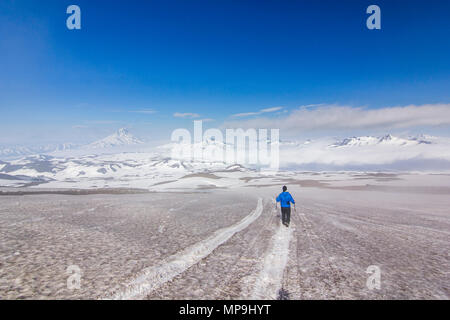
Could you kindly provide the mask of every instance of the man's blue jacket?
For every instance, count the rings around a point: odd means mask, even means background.
[[[279,194],[279,195],[276,199],[277,202],[281,202],[281,207],[286,207],[290,208],[290,203],[291,201],[294,205],[295,203],[295,202],[293,198],[289,192],[283,192]]]

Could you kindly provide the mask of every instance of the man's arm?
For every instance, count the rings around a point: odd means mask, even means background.
[[[275,207],[277,210],[277,202],[280,202],[280,198],[278,195],[276,198]]]
[[[290,203],[291,201],[294,205],[294,211],[296,211],[296,208],[295,201],[292,196],[291,194],[290,196]]]
[[[291,194],[289,194],[290,198],[290,200],[288,200],[294,204],[295,204],[295,202]]]

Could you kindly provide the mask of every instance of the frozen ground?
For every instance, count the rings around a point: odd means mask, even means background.
[[[259,176],[255,173],[230,171],[188,176],[159,184],[148,192],[143,190],[109,189],[85,191],[37,188],[3,188],[0,200],[0,299],[95,299],[99,298],[158,299],[243,299],[247,298],[290,299],[450,299],[450,280],[450,180],[448,175],[333,173],[281,173],[275,176]],[[280,225],[278,213],[274,207],[273,198],[286,183],[297,202],[297,210],[292,212],[290,230]],[[379,266],[381,273],[381,289],[369,290],[365,284],[369,275],[366,271],[370,265]],[[77,265],[82,272],[80,289],[67,289],[67,267]]]

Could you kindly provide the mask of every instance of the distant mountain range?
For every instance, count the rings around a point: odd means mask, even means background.
[[[378,171],[382,170],[411,171],[417,170],[422,171],[450,171],[450,138],[422,135],[414,137],[399,137],[388,134],[380,137],[369,136],[353,137],[341,140],[323,139],[308,141],[301,143],[285,143],[280,146],[281,159],[285,168],[318,171],[348,170],[353,171]]]
[[[94,149],[104,149],[127,146],[143,144],[144,142],[134,136],[125,128],[121,128],[115,133],[100,140],[84,145],[68,143],[62,144],[50,144],[42,146],[21,146],[23,145],[14,146],[0,147],[0,158],[7,159],[12,159],[31,155],[42,154],[51,154],[59,151],[78,150],[83,149],[87,150]]]
[[[79,145],[68,143],[63,144],[50,144],[42,146],[14,146],[0,147],[0,158],[14,158],[26,156],[36,154],[46,154],[51,153],[57,151],[62,151],[74,149],[79,147]]]
[[[416,137],[410,138],[402,138],[393,136],[389,134],[384,136],[380,137],[367,136],[347,138],[341,141],[331,145],[331,147],[367,146],[385,145],[396,146],[410,146],[420,144],[430,144],[433,142],[426,140],[425,136]]]
[[[0,150],[0,172],[5,180],[6,176],[27,177],[28,181],[35,179],[50,179],[59,181],[69,179],[74,181],[93,178],[124,179],[136,179],[154,177],[167,174],[171,175],[175,172],[186,173],[215,169],[222,170],[231,163],[224,164],[221,154],[226,144],[213,140],[195,144],[191,150],[201,150],[202,159],[194,159],[183,157],[171,159],[171,150],[178,143],[171,143],[147,150],[144,141],[134,136],[127,130],[123,128],[111,135],[86,145],[63,144],[54,146],[5,148]],[[334,170],[417,170],[446,171],[450,170],[450,138],[421,135],[414,137],[398,137],[389,134],[381,137],[368,136],[354,137],[343,139],[322,139],[302,141],[279,141],[280,169],[293,170],[327,171]],[[239,163],[244,169],[254,169],[255,166]]]

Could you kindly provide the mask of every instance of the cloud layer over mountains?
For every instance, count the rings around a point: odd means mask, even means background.
[[[286,132],[299,134],[310,131],[333,131],[357,129],[384,129],[388,131],[391,129],[434,126],[450,125],[450,104],[428,104],[418,106],[414,105],[374,109],[369,109],[361,107],[354,107],[334,105],[322,105],[301,107],[292,111],[288,114],[277,117],[260,117],[244,120],[234,120],[225,122],[224,127],[237,128],[279,128]]]

